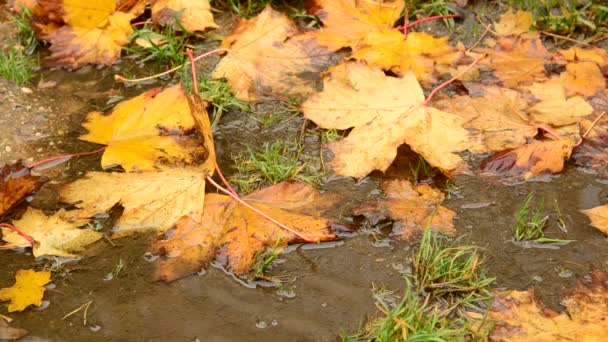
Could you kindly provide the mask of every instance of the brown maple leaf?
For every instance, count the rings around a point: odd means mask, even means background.
[[[447,174],[463,166],[463,160],[455,153],[467,149],[469,136],[467,131],[462,126],[464,118],[423,105],[425,98],[419,83],[411,72],[402,77],[387,77],[382,70],[359,63],[349,63],[335,67],[329,72],[324,80],[324,91],[312,95],[302,106],[305,117],[313,121],[321,128],[345,130],[353,128],[347,138],[328,144],[334,155],[331,165],[338,175],[362,178],[375,169],[385,171],[394,160],[399,146],[406,143],[416,152],[420,154],[432,165],[439,168]]]
[[[375,223],[390,217],[394,222],[392,234],[407,240],[415,233],[422,233],[428,227],[452,236],[455,232],[453,222],[454,212],[444,207],[440,206],[445,197],[441,191],[428,185],[421,185],[413,186],[408,180],[395,180],[382,183],[381,188],[387,197],[371,203],[364,204],[353,211],[357,215],[363,215]]]
[[[26,196],[38,190],[42,184],[39,179],[40,178],[30,174],[30,170],[19,163],[14,164],[8,164],[1,168],[0,169],[0,216],[4,214],[23,199]]]
[[[153,244],[154,250],[162,255],[162,259],[157,263],[153,278],[156,280],[171,281],[197,272],[214,257],[230,271],[238,275],[246,273],[253,262],[255,254],[266,246],[282,246],[290,243],[303,242],[302,238],[284,229],[227,196],[210,193],[206,195],[203,217],[197,220],[190,216],[183,217],[177,223],[165,236]],[[337,202],[338,196],[320,194],[307,184],[287,182],[275,185],[247,196],[243,200],[274,219],[307,237],[319,241],[326,241],[339,239],[329,229],[329,220],[305,214],[314,213],[327,209]]]
[[[602,179],[608,179],[608,123],[606,120],[602,120],[593,127],[590,133],[574,151],[573,156],[576,165],[583,167],[596,173]],[[591,126],[591,121],[583,121],[583,128],[586,129]]]

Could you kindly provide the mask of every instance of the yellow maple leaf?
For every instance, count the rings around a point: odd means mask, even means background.
[[[307,94],[312,91],[313,82],[310,76],[321,72],[331,63],[332,54],[317,44],[314,39],[296,39],[300,29],[286,16],[270,7],[266,7],[258,16],[249,20],[241,19],[232,34],[224,38],[221,46],[230,50],[227,55],[219,62],[212,74],[214,78],[226,78],[230,84],[231,90],[237,98],[246,101],[259,101],[268,96],[299,96]]]
[[[357,177],[364,177],[375,169],[383,171],[387,169],[395,158],[398,146],[405,143],[422,156],[432,165],[448,173],[463,166],[463,160],[455,153],[467,149],[469,134],[462,126],[464,118],[423,105],[425,99],[422,89],[412,72],[398,78],[386,76],[382,70],[359,63],[349,63],[333,68],[324,81],[323,91],[312,95],[302,106],[305,117],[323,128],[345,130],[353,128],[348,137],[328,145],[335,155],[330,164],[338,175]]]
[[[586,116],[593,113],[593,107],[583,98],[579,96],[572,97],[567,99],[565,90],[562,82],[558,79],[554,79],[541,83],[535,83],[528,87],[528,90],[537,98],[541,101],[530,108],[532,118],[537,122],[558,126],[562,126],[572,124],[580,121],[582,117]]]
[[[116,0],[90,0],[86,1],[80,0],[62,0],[63,15],[63,19],[68,25],[85,29],[91,29],[97,27],[102,27],[106,25],[109,16],[116,8]]]
[[[65,185],[60,191],[60,198],[67,203],[74,203],[80,210],[65,212],[70,220],[81,218],[88,218],[96,214],[107,212],[118,203],[124,208],[122,216],[115,222],[114,233],[115,237],[125,236],[140,231],[153,231],[161,233],[168,229],[183,216],[190,216],[197,221],[201,219],[205,195],[205,172],[199,169],[180,169],[176,168],[156,172],[134,173],[120,173],[88,172],[85,177]]]
[[[66,213],[63,209],[49,217],[40,210],[28,208],[21,218],[13,223],[36,241],[33,251],[34,256],[38,257],[43,255],[72,257],[74,252],[84,251],[84,247],[102,238],[103,235],[90,229],[79,229],[78,227],[82,226],[88,222],[88,220],[78,220],[68,221],[64,218]],[[23,237],[17,233],[7,228],[2,228],[3,240],[15,246],[29,246],[29,242]]]
[[[0,289],[0,301],[11,301],[8,307],[8,312],[22,311],[30,305],[40,306],[45,290],[44,285],[51,281],[51,273],[48,271],[43,271],[37,272],[33,270],[18,270],[15,276],[16,282],[12,287]]]
[[[608,235],[608,205],[604,205],[596,207],[589,209],[579,210],[584,214],[591,220],[591,225],[596,228],[603,232],[604,234]]]
[[[595,62],[580,62],[578,63],[570,63],[566,65],[566,71],[561,74],[560,77],[566,90],[569,95],[579,94],[585,96],[591,96],[596,94],[597,92],[605,89],[606,82],[601,70]]]
[[[398,236],[405,240],[409,239],[416,232],[421,233],[429,227],[452,236],[455,232],[453,221],[455,212],[440,205],[445,197],[441,191],[425,184],[414,186],[407,180],[394,180],[385,182],[380,186],[387,197],[374,202],[365,204],[355,209],[354,214],[363,215],[376,222],[389,217],[396,221],[393,227],[392,235]]]
[[[186,95],[180,85],[176,85],[162,90],[152,89],[136,97],[118,104],[108,116],[98,111],[89,113],[83,126],[89,130],[88,134],[82,135],[80,139],[96,143],[108,145],[103,155],[101,162],[103,168],[113,165],[119,164],[127,171],[139,171],[154,170],[158,165],[159,160],[172,164],[184,162],[192,163],[206,156],[206,150],[197,138],[183,136],[194,129],[194,121]]]
[[[513,12],[510,8],[506,13],[502,14],[498,22],[494,24],[494,30],[497,34],[501,36],[514,35],[519,35],[525,33],[529,31],[533,23],[533,17],[532,13],[525,11],[518,10],[517,12]]]
[[[559,50],[559,52],[567,61],[572,62],[593,62],[601,66],[608,63],[608,53],[606,50],[599,48],[589,48],[591,49],[576,47],[572,47],[565,50]]]
[[[218,26],[214,21],[209,0],[158,0],[153,2],[151,11],[154,22],[164,25],[172,25],[177,30],[181,30],[181,27],[190,32],[199,31],[203,31],[209,28],[217,28]],[[174,21],[179,20],[179,25]]]

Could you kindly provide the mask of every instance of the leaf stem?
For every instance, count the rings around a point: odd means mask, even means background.
[[[474,65],[478,64],[485,56],[484,55],[480,55],[470,64],[464,69],[456,75],[449,80],[443,83],[432,90],[423,103],[423,105],[427,105],[432,99],[435,94],[440,90],[456,80],[471,69]]]
[[[29,169],[32,169],[44,164],[57,160],[65,158],[67,158],[66,161],[73,157],[91,155],[99,153],[105,150],[106,146],[94,151],[85,152],[70,154],[60,155],[51,157],[34,163],[28,166]]]
[[[21,236],[29,242],[32,247],[35,247],[36,242],[35,241],[32,237],[27,234],[17,227],[11,224],[5,223],[0,223],[0,227],[4,227],[12,230],[19,234]]]
[[[404,24],[404,25],[397,28],[399,30],[404,30],[404,32],[407,32],[407,29],[419,24],[430,21],[441,19],[456,18],[461,16],[457,14],[450,14],[448,15],[441,15],[424,18],[417,20],[408,24]]]

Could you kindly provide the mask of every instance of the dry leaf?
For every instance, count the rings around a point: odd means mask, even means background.
[[[603,232],[604,234],[608,235],[608,205],[605,205],[596,207],[590,209],[580,210],[583,214],[587,215],[591,221],[591,225],[596,228]]]
[[[456,96],[438,101],[432,104],[438,108],[463,117],[465,121],[463,127],[469,130],[470,140],[468,150],[474,153],[484,153],[500,151],[521,146],[537,134],[537,128],[529,124],[529,120],[526,111],[528,104],[517,91],[506,88],[496,87],[486,87],[482,89],[482,96],[477,97],[464,96]]]
[[[597,92],[605,89],[606,83],[603,75],[598,65],[593,62],[581,62],[577,63],[570,63],[566,65],[566,71],[560,75],[564,86],[567,91],[568,95],[579,94],[585,96],[591,96],[596,94]]]
[[[0,169],[0,217],[29,194],[38,190],[42,183],[39,181],[39,177],[34,176],[30,174],[29,169],[19,163],[15,164],[8,164]]]
[[[334,68],[325,78],[323,91],[313,95],[301,106],[306,118],[312,120],[321,128],[345,130],[353,128],[348,137],[328,145],[335,155],[330,164],[338,175],[362,178],[375,169],[385,171],[395,158],[399,146],[405,142],[415,151],[420,154],[432,165],[447,173],[463,166],[463,161],[455,152],[465,150],[468,145],[468,133],[462,126],[463,118],[423,105],[424,95],[414,75],[409,73],[399,78],[386,76],[380,69],[370,67],[360,63],[350,63]]]
[[[118,164],[122,166],[127,172],[153,170],[158,166],[159,162],[174,164],[179,163],[193,163],[204,159],[208,153],[201,145],[196,137],[185,136],[193,131],[194,123],[186,94],[180,85],[176,85],[162,90],[152,89],[134,98],[120,103],[107,116],[100,112],[92,112],[88,114],[87,119],[83,126],[88,129],[89,133],[80,137],[81,140],[108,145],[103,155],[101,162],[103,168]]]
[[[376,223],[389,217],[395,221],[392,234],[407,240],[415,233],[422,233],[428,227],[451,235],[455,233],[453,218],[455,214],[452,210],[440,206],[445,197],[441,191],[428,185],[419,185],[414,187],[408,180],[394,180],[382,183],[381,188],[386,195],[386,199],[380,199],[375,202],[362,205],[353,212],[357,215],[364,215],[374,223]]]
[[[37,242],[32,251],[35,257],[44,255],[74,257],[73,252],[79,252],[84,250],[84,247],[102,238],[103,235],[90,229],[79,229],[78,227],[85,225],[89,220],[80,220],[68,221],[64,218],[67,214],[63,209],[49,217],[40,210],[28,208],[21,218],[22,219],[13,222],[14,225],[33,238]],[[3,235],[2,239],[12,245],[25,247],[30,245],[26,239],[17,233],[7,228],[2,228]]]
[[[117,204],[121,205],[124,209],[122,216],[117,220],[114,229],[114,237],[126,236],[138,231],[154,231],[161,233],[172,227],[182,216],[190,216],[199,221],[202,215],[205,193],[205,174],[202,170],[169,169],[164,171],[139,173],[120,173],[88,172],[85,177],[65,185],[60,191],[61,200],[67,203],[75,203],[80,210],[65,213],[70,217],[87,218],[97,214],[106,212]]]
[[[347,0],[315,0],[312,6],[313,10],[312,13],[320,18],[323,23],[323,27],[312,34],[322,46],[328,47],[331,51],[336,51],[344,47],[349,47],[354,48],[371,33],[375,33],[379,31],[391,30],[401,13],[405,2],[401,0],[390,3],[386,2]]]
[[[578,282],[573,294],[562,302],[568,312],[559,313],[545,307],[534,298],[534,291],[508,291],[495,294],[494,301],[488,317],[495,325],[490,334],[490,339],[494,341],[509,341],[552,342],[566,341],[589,342],[601,341],[605,340],[608,323],[608,290],[606,285],[608,281],[608,273],[595,271],[591,276],[586,276]]]
[[[481,168],[484,172],[496,175],[522,175],[524,179],[528,179],[545,172],[554,173],[558,173],[563,169],[564,159],[568,159],[572,153],[573,145],[572,140],[561,140],[540,142],[536,142],[513,149],[501,152],[493,156],[481,164]]]
[[[214,78],[226,78],[230,84],[231,90],[239,100],[255,102],[269,96],[277,96],[284,97],[305,95],[312,91],[314,77],[332,63],[333,54],[318,45],[313,38],[303,39],[298,39],[299,29],[287,16],[268,7],[256,17],[249,20],[241,19],[232,34],[223,40],[222,47],[230,49],[228,53],[219,63],[212,74]]]
[[[151,13],[153,21],[162,25],[172,25],[174,29],[181,30],[181,26],[188,32],[203,31],[209,28],[217,28],[218,26],[214,21],[209,0],[157,0],[153,2]],[[179,26],[175,21],[179,21]]]
[[[593,113],[593,107],[581,97],[577,96],[566,99],[566,94],[563,84],[558,78],[541,83],[535,83],[528,88],[531,93],[541,101],[530,108],[532,118],[538,123],[543,123],[558,126],[568,125],[579,122],[583,117]]]
[[[496,47],[483,50],[488,54],[488,58],[484,59],[481,63],[495,70],[495,75],[508,87],[514,87],[520,84],[529,84],[545,75],[544,64],[550,60],[551,56],[541,42],[540,38],[526,39],[519,37],[503,37],[498,39]]]
[[[8,308],[8,312],[22,311],[30,305],[40,306],[45,290],[44,286],[51,281],[51,272],[47,271],[43,271],[37,272],[33,270],[18,270],[15,275],[16,283],[11,287],[0,289],[0,301],[10,301]]]
[[[529,31],[533,23],[533,17],[532,13],[525,11],[518,10],[517,12],[513,12],[510,7],[507,12],[501,15],[499,22],[494,24],[494,30],[497,34],[501,36],[516,35],[520,35],[525,33]]]
[[[198,272],[208,262],[215,257],[231,271],[238,275],[246,273],[254,261],[255,254],[267,246],[283,245],[303,241],[300,237],[281,228],[252,210],[243,206],[227,196],[209,193],[205,200],[204,217],[200,220],[195,220],[191,217],[183,217],[177,223],[174,229],[168,232],[166,237],[155,242],[152,247],[164,257],[157,263],[153,278],[157,280],[170,281]],[[322,208],[326,209],[336,203],[338,198],[334,196],[320,194],[307,184],[293,183],[281,183],[244,197],[245,201],[281,223],[310,238],[325,241],[338,239],[328,228],[329,220],[303,214],[307,212],[319,212]],[[303,198],[304,202],[298,202],[290,195],[292,190],[296,191],[296,198]]]

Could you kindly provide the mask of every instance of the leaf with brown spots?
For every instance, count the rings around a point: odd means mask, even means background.
[[[216,28],[218,27],[214,20],[209,2],[209,0],[157,0],[153,2],[151,11],[154,22],[163,25],[172,25],[175,30],[181,30],[183,26],[186,31],[192,32],[199,31],[203,31],[209,28]]]
[[[184,217],[179,220],[174,228],[167,232],[164,237],[153,243],[153,249],[163,257],[157,264],[153,276],[154,280],[172,281],[197,272],[216,256],[220,264],[227,266],[228,270],[240,275],[247,272],[254,261],[255,254],[266,247],[289,244],[304,241],[300,237],[283,229],[252,210],[243,206],[228,196],[210,193],[206,195],[203,217],[197,220],[191,217]],[[301,183],[292,183],[286,182],[264,189],[243,198],[246,202],[283,224],[311,239],[321,241],[327,241],[339,239],[329,229],[330,221],[306,213],[319,214],[338,202],[338,196],[319,193],[308,185]]]
[[[422,233],[428,227],[452,236],[455,232],[453,221],[455,214],[452,210],[440,206],[445,197],[441,191],[428,185],[420,185],[414,186],[407,180],[394,180],[383,183],[380,188],[385,192],[386,198],[362,205],[354,211],[355,215],[363,215],[369,219],[375,224],[382,220],[390,218],[394,221],[392,234],[400,237],[405,240],[410,239],[414,233]]]
[[[0,169],[0,216],[9,211],[12,207],[18,203],[26,196],[38,190],[42,184],[39,180],[39,178],[30,174],[30,170],[19,163],[15,164],[8,164]]]

